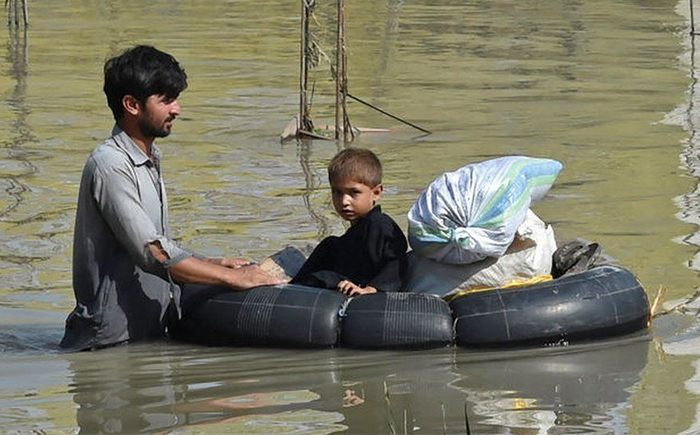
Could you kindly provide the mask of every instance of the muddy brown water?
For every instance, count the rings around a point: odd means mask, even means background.
[[[340,146],[334,142],[280,143],[277,137],[297,109],[299,2],[78,1],[30,2],[31,26],[27,32],[4,29],[0,34],[3,56],[0,62],[0,357],[0,431],[218,433],[463,433],[468,423],[473,433],[694,433],[700,429],[698,376],[698,324],[693,316],[665,316],[655,321],[650,335],[557,348],[489,352],[450,348],[418,352],[241,348],[212,348],[174,343],[150,343],[72,355],[56,352],[64,317],[73,304],[70,276],[71,238],[79,176],[88,152],[111,131],[112,121],[101,91],[101,67],[107,57],[136,42],[153,44],[176,55],[188,72],[191,86],[181,97],[183,113],[171,136],[160,142],[165,154],[164,171],[171,201],[171,224],[181,242],[206,255],[241,255],[259,260],[289,244],[307,244],[345,229],[333,214],[323,168]],[[689,37],[688,4],[684,1],[439,0],[432,2],[359,0],[347,6],[350,91],[435,132],[427,137],[353,102],[349,107],[356,126],[391,128],[391,134],[362,135],[355,144],[373,149],[385,164],[383,208],[405,229],[407,211],[423,187],[442,172],[491,157],[514,154],[556,158],[565,168],[547,198],[533,209],[553,226],[558,238],[582,237],[600,242],[618,262],[634,271],[651,295],[662,285],[668,288],[667,302],[685,300],[698,288],[698,120],[694,43]],[[316,92],[313,111],[317,123],[332,122],[329,67],[324,63],[315,71]],[[332,57],[333,2],[318,1],[316,38]]]

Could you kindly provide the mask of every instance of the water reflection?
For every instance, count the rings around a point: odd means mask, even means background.
[[[21,146],[28,142],[36,140],[33,136],[28,122],[28,118],[31,112],[26,103],[29,69],[29,48],[28,31],[26,27],[21,28],[9,27],[9,39],[6,59],[9,67],[9,74],[15,81],[15,85],[7,100],[7,102],[16,118],[11,124],[11,136],[5,140],[3,156],[11,161],[1,165],[6,167],[7,174],[3,174],[2,179],[10,185],[4,189],[9,196],[9,204],[4,204],[0,212],[0,218],[4,218],[19,206],[23,199],[23,194],[28,191],[29,187],[20,180],[23,178],[32,175],[37,172],[37,168],[28,160]]]
[[[626,426],[624,413],[632,390],[647,362],[648,341],[628,341],[560,350],[536,350],[502,353],[478,353],[450,348],[408,354],[404,352],[355,352],[347,350],[309,351],[193,348],[188,346],[156,344],[120,347],[97,353],[68,355],[72,376],[71,393],[77,406],[76,420],[81,432],[205,432],[230,431],[235,432],[328,433],[347,429],[355,433],[459,433],[465,431],[465,410],[473,433],[500,432],[506,428],[524,428],[541,430],[623,431]],[[285,365],[284,373],[280,375],[279,364]]]
[[[478,424],[476,432],[485,431],[490,427],[524,428],[535,429],[542,433],[555,429],[571,432],[624,432],[627,428],[625,412],[632,389],[640,380],[640,373],[646,367],[649,342],[645,339],[638,341],[605,344],[602,348],[567,351],[561,355],[533,356],[505,361],[462,364],[458,364],[462,378],[452,386],[465,393],[470,403],[470,413]]]
[[[682,43],[686,50],[682,58],[689,71],[690,81],[687,94],[687,102],[666,116],[665,122],[682,127],[689,134],[680,158],[685,170],[696,181],[693,190],[675,199],[681,211],[677,214],[681,220],[693,224],[695,232],[682,237],[682,242],[695,248],[695,254],[687,263],[691,269],[700,270],[700,203],[700,126],[700,90],[698,86],[699,77],[697,52],[699,35],[695,31],[693,12],[693,0],[679,0],[676,11],[689,21],[690,32],[684,29]],[[697,358],[700,339],[700,325],[697,320],[700,313],[700,290],[695,289],[695,295],[679,306],[679,311],[696,316],[694,322],[683,331],[662,344],[665,354],[693,356],[692,366],[695,372],[692,378],[685,382],[685,389],[695,395],[700,395],[700,391],[697,386],[700,375],[700,362]],[[680,433],[685,434],[697,433],[700,428],[700,407],[697,407],[691,427]]]
[[[10,288],[38,286],[37,273],[32,261],[47,259],[53,243],[49,240],[40,237],[28,240],[24,237],[14,237],[10,235],[12,226],[29,223],[16,218],[13,213],[26,204],[26,196],[33,189],[27,180],[37,173],[38,169],[31,159],[33,153],[24,147],[29,143],[37,141],[29,122],[31,111],[27,102],[29,69],[29,35],[27,27],[8,26],[9,35],[6,58],[8,69],[7,74],[14,80],[14,85],[6,100],[7,104],[14,119],[8,120],[9,128],[6,132],[0,150],[0,187],[5,193],[0,199],[0,267],[5,284]]]
[[[683,37],[683,45],[687,48],[683,56],[689,69],[690,81],[687,95],[687,102],[679,106],[665,118],[664,122],[682,127],[689,135],[681,155],[681,161],[689,175],[696,179],[700,179],[700,141],[698,137],[698,123],[700,116],[698,109],[700,94],[698,90],[697,51],[697,37],[686,33]],[[700,225],[700,184],[696,183],[693,191],[676,198],[680,210],[679,217],[683,221],[694,224],[696,228]],[[700,246],[700,235],[697,231],[682,238],[683,243],[696,247]],[[688,263],[691,268],[698,270],[700,266],[697,261],[700,253],[698,250]],[[679,8],[686,5],[683,1]]]
[[[185,387],[181,384],[171,384],[164,382],[172,373],[173,357],[166,352],[160,353],[155,361],[138,349],[123,347],[106,351],[111,354],[106,358],[96,353],[86,353],[71,357],[69,369],[73,375],[71,392],[77,407],[76,421],[83,433],[110,433],[123,432],[127,433],[153,431],[173,426],[182,418],[179,414],[171,412],[163,412],[163,407],[170,407],[183,398]]]
[[[314,206],[313,197],[325,180],[325,177],[320,177],[316,175],[310,162],[312,151],[313,141],[302,139],[297,141],[297,151],[300,165],[304,174],[305,184],[305,189],[302,198],[307,211],[312,221],[316,223],[317,229],[317,239],[320,240],[330,235],[330,229],[328,220],[324,215],[323,211],[318,211]]]
[[[136,346],[124,346],[107,350],[102,353],[85,353],[68,356],[73,379],[71,392],[77,406],[76,421],[83,433],[114,432],[131,433],[161,431],[177,428],[199,432],[229,432],[328,433],[345,428],[336,424],[343,419],[339,413],[319,410],[313,403],[318,403],[320,395],[307,389],[299,390],[297,379],[289,379],[281,384],[271,375],[276,369],[275,362],[279,360],[279,351],[262,352],[263,360],[258,360],[259,352],[186,348],[175,345],[152,344]],[[314,374],[306,373],[305,379],[311,377],[309,387],[333,382],[333,372],[325,370]],[[294,359],[284,359],[286,365],[295,365]]]

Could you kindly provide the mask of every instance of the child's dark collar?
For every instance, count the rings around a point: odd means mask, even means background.
[[[366,221],[366,219],[377,214],[381,215],[381,206],[379,205],[375,205],[370,211],[361,218],[360,219],[355,222],[357,223],[352,224],[353,227],[361,223],[362,222]]]

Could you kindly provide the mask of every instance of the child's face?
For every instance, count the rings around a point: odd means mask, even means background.
[[[336,212],[344,219],[354,224],[368,213],[379,199],[384,187],[380,184],[372,188],[363,183],[350,180],[333,180],[331,184],[333,203]]]

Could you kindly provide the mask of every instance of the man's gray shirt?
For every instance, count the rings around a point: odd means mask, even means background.
[[[77,305],[67,318],[65,333],[60,346],[76,350],[106,346],[122,342],[162,336],[167,325],[169,310],[174,309],[172,298],[178,299],[179,290],[169,277],[168,268],[193,254],[169,239],[167,198],[160,170],[160,150],[152,144],[150,159],[125,132],[115,126],[112,136],[94,150],[88,159],[83,171],[78,200],[73,247],[73,286]],[[164,264],[159,262],[150,254],[149,245],[158,241],[170,259]]]

